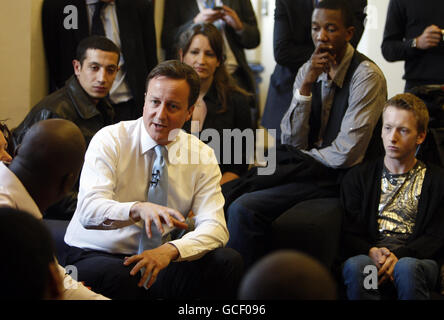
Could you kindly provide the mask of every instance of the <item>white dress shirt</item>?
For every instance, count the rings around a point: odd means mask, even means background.
[[[136,224],[132,223],[129,217],[130,208],[137,202],[147,202],[148,184],[151,178],[151,169],[155,155],[154,150],[156,142],[151,139],[144,126],[143,117],[137,120],[121,122],[101,129],[92,139],[85,156],[85,162],[81,174],[77,208],[66,233],[65,242],[70,246],[113,253],[132,255],[137,253],[140,235],[143,221]],[[176,138],[167,145],[168,157],[166,163],[168,170],[168,207],[175,209],[185,216],[192,210],[195,215],[195,230],[186,234],[180,239],[171,241],[181,254],[177,261],[197,259],[209,251],[225,245],[229,239],[223,209],[224,201],[220,185],[221,173],[213,150],[194,136],[179,130]],[[199,155],[203,160],[199,164]]]
[[[15,209],[27,212],[39,219],[43,217],[38,207],[21,182],[14,173],[7,168],[4,163],[0,162],[0,207],[11,207]],[[65,273],[65,270],[62,266],[58,265],[59,272],[64,283],[63,300],[109,300],[107,298],[90,290],[80,283],[71,278],[72,277]]]

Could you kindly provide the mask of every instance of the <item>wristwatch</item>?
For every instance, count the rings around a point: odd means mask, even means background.
[[[411,43],[411,47],[414,48],[418,47],[417,46],[417,42],[415,37],[414,39],[412,39]]]

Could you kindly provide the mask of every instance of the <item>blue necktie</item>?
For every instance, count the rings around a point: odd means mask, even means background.
[[[168,170],[164,160],[167,156],[167,151],[165,147],[166,146],[156,145],[154,149],[156,154],[156,157],[152,169],[151,181],[150,181],[148,193],[148,202],[154,203],[163,206],[167,206],[168,180]],[[143,225],[138,251],[139,255],[143,251],[156,248],[162,244],[162,235],[153,221],[151,227],[152,236],[150,240],[146,235],[145,225]]]
[[[212,8],[210,9],[214,8],[215,4],[215,2],[214,4],[215,0],[205,0],[204,3],[205,8]]]
[[[165,147],[166,146],[156,145],[154,149],[156,154],[156,157],[152,169],[151,179],[150,181],[148,193],[148,202],[154,203],[163,206],[167,206],[168,180],[168,170],[164,159],[167,157],[167,151]],[[153,221],[151,224],[151,231],[152,235],[151,239],[147,237],[145,225],[143,223],[139,244],[138,254],[142,253],[143,251],[156,248],[162,244],[162,235]],[[147,289],[147,284],[152,276],[150,274],[143,286]],[[145,268],[141,268],[142,277],[145,272]],[[164,229],[169,227],[163,225]]]

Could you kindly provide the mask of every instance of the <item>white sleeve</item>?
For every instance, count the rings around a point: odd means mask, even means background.
[[[85,160],[81,174],[77,207],[76,211],[79,212],[79,220],[84,227],[88,229],[114,229],[124,227],[134,223],[129,218],[129,213],[130,209],[135,202],[122,202],[116,201],[114,192],[117,181],[116,170],[120,150],[118,141],[106,130],[102,129],[92,138],[85,156]]]
[[[178,249],[180,256],[176,261],[193,260],[200,258],[206,253],[219,247],[223,247],[228,242],[229,234],[227,229],[223,207],[225,201],[221,191],[220,183],[221,177],[221,173],[214,154],[213,150],[211,150],[214,161],[210,164],[201,164],[192,169],[200,171],[198,177],[194,194],[192,209],[195,216],[195,230],[185,234],[182,238],[171,242]]]

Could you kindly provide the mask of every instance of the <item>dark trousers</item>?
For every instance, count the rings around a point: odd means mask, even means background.
[[[239,197],[229,207],[227,213],[227,224],[230,235],[230,239],[227,246],[236,250],[240,253],[244,261],[245,270],[270,250],[271,228],[273,221],[283,214],[283,213],[304,200],[339,196],[332,188],[323,188],[307,179],[307,181],[289,183],[262,190],[247,193]]]
[[[179,262],[171,262],[168,267],[160,271],[154,285],[147,290],[137,286],[140,279],[140,272],[134,276],[130,276],[130,270],[136,265],[123,266],[124,255],[118,255],[95,251],[88,251],[74,247],[70,247],[67,257],[66,264],[76,266],[78,281],[82,281],[94,291],[112,299],[235,299],[239,283],[243,273],[243,264],[240,255],[234,250],[226,248],[220,248],[210,251],[198,260]]]

